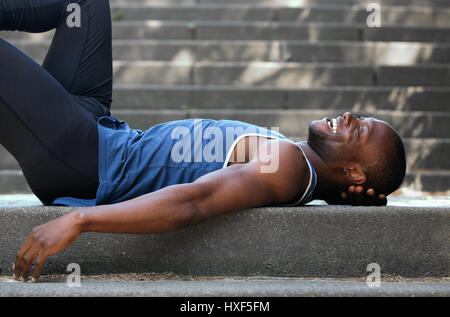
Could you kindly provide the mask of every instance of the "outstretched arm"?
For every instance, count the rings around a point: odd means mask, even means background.
[[[266,205],[272,203],[276,198],[272,189],[256,171],[256,164],[245,165],[239,164],[215,172],[210,175],[206,175],[193,183],[170,186],[155,192],[127,201],[112,205],[99,206],[88,209],[83,209],[75,212],[79,221],[80,232],[134,233],[138,234],[157,233],[169,231],[188,225],[196,223],[208,218],[236,210]]]
[[[107,205],[85,208],[73,211],[64,216],[35,228],[24,242],[16,258],[14,272],[14,278],[21,277],[25,282],[28,278],[32,265],[35,261],[35,268],[33,274],[33,281],[37,281],[48,257],[62,250],[72,244],[83,232],[132,233],[139,234],[164,232],[172,230],[232,211],[288,201],[295,197],[304,182],[305,162],[291,157],[299,157],[298,150],[285,144],[280,147],[280,153],[276,159],[280,158],[279,167],[274,173],[260,173],[262,164],[257,158],[246,164],[237,164],[208,174],[189,184],[174,185],[146,195],[127,201],[111,205]]]

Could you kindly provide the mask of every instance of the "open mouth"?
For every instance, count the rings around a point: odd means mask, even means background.
[[[337,132],[338,127],[337,120],[336,118],[332,118],[331,120],[329,119],[327,119],[327,123],[330,130],[333,134],[336,134]]]

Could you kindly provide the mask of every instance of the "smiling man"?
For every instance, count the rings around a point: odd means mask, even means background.
[[[316,197],[325,197],[332,188],[340,188],[345,184],[356,184],[374,188],[378,192],[389,194],[396,190],[402,183],[405,173],[406,167],[405,152],[402,140],[393,128],[385,122],[373,118],[355,117],[349,112],[340,117],[331,120],[313,121],[310,125],[307,145],[303,145],[306,149],[310,148],[314,151],[307,152],[314,158],[313,163],[319,170],[319,174],[324,176],[322,184],[316,191]]]
[[[64,205],[80,207],[62,217],[35,228],[25,240],[15,260],[14,277],[27,280],[34,262],[33,280],[37,281],[48,257],[69,246],[84,232],[135,233],[157,233],[176,229],[215,216],[247,208],[272,205],[283,206],[301,206],[314,199],[323,199],[330,203],[347,203],[358,197],[369,197],[365,204],[386,204],[386,197],[401,184],[405,171],[405,156],[402,142],[396,133],[387,123],[371,118],[356,118],[349,113],[335,119],[315,121],[310,124],[308,141],[296,143],[279,133],[239,121],[198,119],[182,120],[163,123],[144,131],[133,129],[110,114],[113,89],[111,19],[108,0],[1,0],[0,5],[0,30],[42,32],[57,29],[42,66],[38,64],[5,40],[0,39],[0,142],[17,160],[32,191],[46,205]],[[79,24],[67,23],[73,3],[81,11]],[[349,188],[348,199],[339,194]]]

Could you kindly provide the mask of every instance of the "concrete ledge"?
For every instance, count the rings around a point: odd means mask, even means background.
[[[374,67],[363,64],[320,63],[268,62],[200,62],[178,61],[114,61],[114,83],[120,84],[186,85],[197,85],[204,86],[219,85],[244,86],[269,86],[279,88],[305,88],[331,86],[393,86],[398,87],[407,86],[420,87],[432,86],[437,87],[450,85],[450,67],[445,65],[397,66],[382,66]]]
[[[218,296],[233,297],[253,297],[268,296],[272,297],[315,296],[450,296],[450,283],[446,282],[392,282],[386,283],[382,282],[380,288],[369,288],[365,282],[344,281],[306,280],[220,280],[198,281],[172,281],[164,280],[147,282],[131,281],[112,282],[108,281],[86,281],[82,279],[80,288],[70,288],[64,283],[40,283],[36,284],[26,283],[0,283],[0,297],[14,296],[31,296],[35,297],[50,296],[129,296],[174,297],[214,297]],[[218,312],[225,307],[217,308]]]
[[[183,105],[195,109],[229,109],[264,110],[271,109],[279,111],[279,109],[306,109],[315,111],[319,109],[346,110],[373,112],[374,109],[381,110],[399,110],[404,111],[406,116],[408,110],[426,110],[432,115],[431,111],[447,112],[450,98],[450,91],[442,87],[364,87],[341,86],[301,89],[276,88],[269,86],[255,86],[243,87],[222,85],[216,86],[206,86],[172,85],[116,84],[114,88],[112,109],[150,109],[159,110],[180,109]],[[428,134],[421,137],[430,137]]]
[[[68,263],[79,263],[83,274],[94,274],[132,272],[172,272],[183,275],[204,276],[284,276],[307,277],[357,277],[368,276],[366,271],[368,263],[379,263],[382,273],[409,277],[448,276],[450,265],[449,256],[450,208],[402,207],[309,206],[301,208],[261,208],[238,212],[213,219],[209,221],[173,232],[155,235],[121,235],[88,233],[82,236],[74,245],[50,258],[43,274],[65,273]],[[12,274],[12,264],[20,245],[32,228],[66,213],[71,208],[37,207],[0,207],[0,265],[3,275]]]
[[[422,42],[426,43],[437,42],[445,43],[450,41],[450,27],[440,27],[389,25],[378,28],[368,28],[362,23],[291,22],[253,21],[198,21],[192,29],[188,28],[190,21],[171,21],[149,20],[147,21],[120,21],[112,24],[112,39],[147,39],[210,40],[295,40],[322,41],[380,41],[389,42],[393,41],[410,42]],[[7,40],[15,40],[19,39],[38,40],[51,39],[54,31],[36,34],[31,34],[23,32],[15,32],[1,31],[0,36]]]
[[[154,4],[161,3],[168,4],[166,3],[176,4],[200,4],[204,3],[215,4],[221,3],[226,4],[230,4],[243,3],[257,5],[291,6],[295,5],[300,7],[320,4],[324,4],[331,5],[329,4],[344,5],[364,5],[371,2],[368,0],[297,0],[299,1],[291,0],[214,0],[164,0],[166,1],[158,0],[134,0],[133,3],[141,3]],[[381,5],[387,5],[416,6],[420,7],[427,6],[432,6],[447,7],[450,5],[447,0],[380,0],[376,1]],[[111,4],[120,4],[129,3],[129,0],[111,0]]]
[[[142,3],[113,4],[112,7],[114,20],[191,20],[230,21],[238,20],[253,21],[292,21],[365,23],[368,14],[365,6],[325,5],[302,7],[287,7],[256,5],[243,2],[243,4],[164,4],[155,5]],[[389,24],[409,24],[441,26],[449,25],[448,20],[450,13],[448,9],[441,8],[437,9],[431,8],[390,6],[383,9],[381,20]]]
[[[206,61],[210,62],[217,61],[274,61],[342,63],[357,63],[375,65],[390,65],[394,66],[439,63],[448,63],[450,54],[450,47],[443,43],[373,42],[354,42],[336,41],[314,42],[290,40],[283,41],[233,40],[128,40],[112,40],[114,60],[148,60],[169,61],[173,60],[180,61]],[[32,58],[36,60],[43,60],[50,45],[50,40],[11,40],[11,43],[23,51]],[[414,58],[404,58],[405,54],[411,55],[412,51]]]
[[[438,192],[448,192],[450,185],[450,173],[446,170],[423,170],[419,170],[407,171],[404,181],[401,188],[409,188],[417,191]],[[20,169],[14,170],[4,170],[0,169],[0,195],[17,194],[33,194],[21,170]],[[424,150],[433,153],[432,148],[425,148]],[[446,155],[435,155],[434,158],[437,159]],[[442,164],[449,163],[444,161],[443,160]],[[420,153],[415,153],[416,157]]]
[[[242,104],[246,104],[243,99],[254,96],[256,100],[261,100],[266,95],[270,103],[272,92],[275,97],[283,94],[283,90],[267,89],[268,90],[254,88],[250,90],[220,86],[213,87],[207,91],[195,90],[194,86],[179,86],[182,88],[172,90],[172,95],[166,99],[176,98],[177,94],[180,98],[184,93],[186,110],[165,109],[132,109],[112,110],[112,114],[121,120],[127,121],[132,128],[145,130],[159,123],[174,120],[193,118],[207,118],[217,120],[227,119],[232,120],[239,120],[269,128],[277,127],[285,135],[303,137],[308,136],[308,127],[310,122],[319,118],[342,115],[346,110],[330,109],[326,110],[306,109],[286,109],[282,111],[278,109],[226,109],[226,103],[224,109],[217,105],[214,109],[189,108],[190,102],[198,98],[198,100],[211,96],[211,105],[221,97],[230,96],[230,103],[239,104],[237,100],[242,98]],[[448,123],[450,119],[450,112],[414,111],[405,112],[384,110],[368,111],[357,110],[353,112],[355,115],[372,116],[391,124],[403,138],[448,138]],[[169,90],[164,90],[165,86],[151,86],[139,85],[135,91],[131,85],[126,94],[131,94],[134,90],[136,99],[146,96],[162,96],[163,92],[169,96]],[[301,98],[308,98],[309,89],[298,89],[287,91],[287,103],[302,103]],[[141,86],[148,91],[139,90]],[[203,103],[208,99],[202,99]],[[158,87],[162,90],[157,92]]]

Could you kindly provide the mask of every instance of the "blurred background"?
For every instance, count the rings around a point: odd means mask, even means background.
[[[334,0],[111,0],[113,27],[114,89],[113,115],[128,122],[131,127],[144,130],[158,123],[192,117],[201,118],[241,120],[269,128],[278,127],[281,133],[294,140],[305,140],[308,123],[312,120],[340,115],[349,110],[357,115],[372,116],[387,121],[398,130],[406,144],[408,169],[400,194],[411,191],[450,195],[450,0],[378,0],[374,1]],[[0,146],[0,194],[31,193],[14,158]],[[41,64],[49,45],[53,32],[34,34],[18,32],[0,32],[2,36]],[[370,27],[366,21],[376,22],[375,11],[367,11],[367,6],[375,2],[380,9],[380,27]]]

